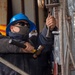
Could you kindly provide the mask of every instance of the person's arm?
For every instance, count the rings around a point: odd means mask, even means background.
[[[2,38],[4,39],[0,39],[0,53],[20,53],[21,52],[21,48],[11,44],[10,46],[9,41],[9,39]]]
[[[10,44],[9,41],[11,39],[7,39],[3,38],[4,39],[0,39],[0,53],[34,53],[31,51],[35,49],[34,48],[31,44],[27,42],[23,43],[26,47],[24,48],[22,48],[16,45]]]
[[[46,23],[39,37],[40,37],[40,40],[42,44],[44,44],[49,45],[47,44],[52,45],[54,41],[53,42],[54,38],[54,34],[53,36],[52,31],[56,31],[57,29],[56,25],[56,21],[54,17],[52,16],[48,16],[46,20]],[[49,32],[50,36],[49,38],[46,37],[48,28],[49,28]]]

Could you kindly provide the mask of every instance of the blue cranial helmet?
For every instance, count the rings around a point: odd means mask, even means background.
[[[14,24],[16,22],[22,20],[24,20],[28,22],[30,26],[30,32],[34,30],[36,30],[36,28],[35,24],[31,21],[29,20],[27,16],[21,13],[20,13],[16,15],[11,18],[10,22],[7,26],[6,30],[6,34],[9,35],[10,30],[10,26]]]

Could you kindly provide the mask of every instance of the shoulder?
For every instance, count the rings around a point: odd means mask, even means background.
[[[0,39],[11,39],[9,38],[11,37],[7,36],[0,35]]]

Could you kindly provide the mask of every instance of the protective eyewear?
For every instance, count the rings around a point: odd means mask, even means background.
[[[14,26],[16,24],[22,25],[20,26],[24,26],[27,25],[29,29],[30,26],[28,22],[17,22],[15,24],[14,22]]]

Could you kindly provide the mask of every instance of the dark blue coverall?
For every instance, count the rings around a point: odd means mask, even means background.
[[[21,48],[14,45],[10,45],[8,42],[10,38],[6,37],[2,38],[0,38],[0,56],[11,63],[16,66],[30,75],[48,75],[48,68],[50,64],[49,65],[48,61],[52,61],[51,56],[50,56],[52,52],[54,40],[54,35],[51,33],[52,31],[50,31],[51,35],[50,38],[47,39],[46,36],[47,31],[47,27],[45,26],[43,30],[39,35],[39,36],[31,38],[31,40],[36,50],[39,45],[43,45],[44,47],[44,49],[40,55],[35,59],[31,56],[34,54],[22,53],[20,51]],[[19,74],[13,70],[1,63],[0,64],[0,75],[21,75]],[[56,26],[53,30],[55,31],[56,29],[57,31],[57,27]]]

